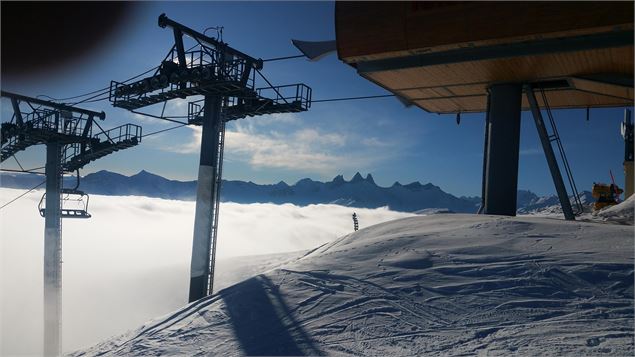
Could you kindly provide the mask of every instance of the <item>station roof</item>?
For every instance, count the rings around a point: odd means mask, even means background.
[[[573,108],[627,106],[633,105],[633,2],[427,2],[336,2],[335,17],[338,55],[341,60],[356,68],[360,75],[427,111],[436,113],[481,112],[487,109],[487,88],[493,84],[510,82],[529,83],[535,88],[542,88],[551,108]],[[539,94],[538,105],[545,105]],[[529,108],[523,97],[523,109]]]

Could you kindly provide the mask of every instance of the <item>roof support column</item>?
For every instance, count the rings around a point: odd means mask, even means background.
[[[489,103],[487,127],[487,141],[484,159],[485,161],[483,209],[485,214],[516,216],[516,212],[518,172],[521,110],[522,96],[522,84],[517,83],[496,84],[489,88]]]

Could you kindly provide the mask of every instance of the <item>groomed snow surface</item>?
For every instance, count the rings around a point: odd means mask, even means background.
[[[112,355],[124,356],[139,355],[373,355],[377,356],[416,355],[503,355],[632,356],[634,352],[633,280],[634,238],[632,226],[592,222],[569,222],[557,219],[536,217],[506,217],[448,214],[434,214],[400,219],[366,228],[326,244],[278,268],[248,279],[118,337],[72,355],[77,356]]]

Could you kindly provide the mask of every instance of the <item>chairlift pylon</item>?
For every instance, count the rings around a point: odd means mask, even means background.
[[[89,195],[86,193],[78,189],[79,185],[79,169],[77,172],[77,185],[73,188],[63,188],[60,190],[61,198],[61,218],[80,218],[85,219],[93,217],[88,213]],[[45,218],[46,207],[44,207],[46,193],[44,193],[38,205],[38,209],[41,216]],[[73,203],[74,201],[75,207],[69,207],[69,204]]]

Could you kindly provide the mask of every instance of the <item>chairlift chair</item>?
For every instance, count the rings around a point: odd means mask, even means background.
[[[84,219],[91,218],[91,214],[88,213],[89,195],[82,191],[77,189],[79,186],[79,171],[77,174],[77,184],[75,188],[63,188],[60,190],[61,198],[61,218],[80,218]],[[46,193],[44,193],[39,203],[38,208],[39,212],[42,217],[45,217],[46,207],[44,206]],[[74,207],[70,207],[68,206],[74,203]]]
[[[91,214],[88,211],[89,195],[82,191],[74,189],[61,189],[61,214],[62,218],[91,218]],[[42,197],[38,206],[39,212],[42,217],[45,217],[46,208],[44,206],[46,192]],[[76,207],[69,207],[69,204],[75,202]]]

